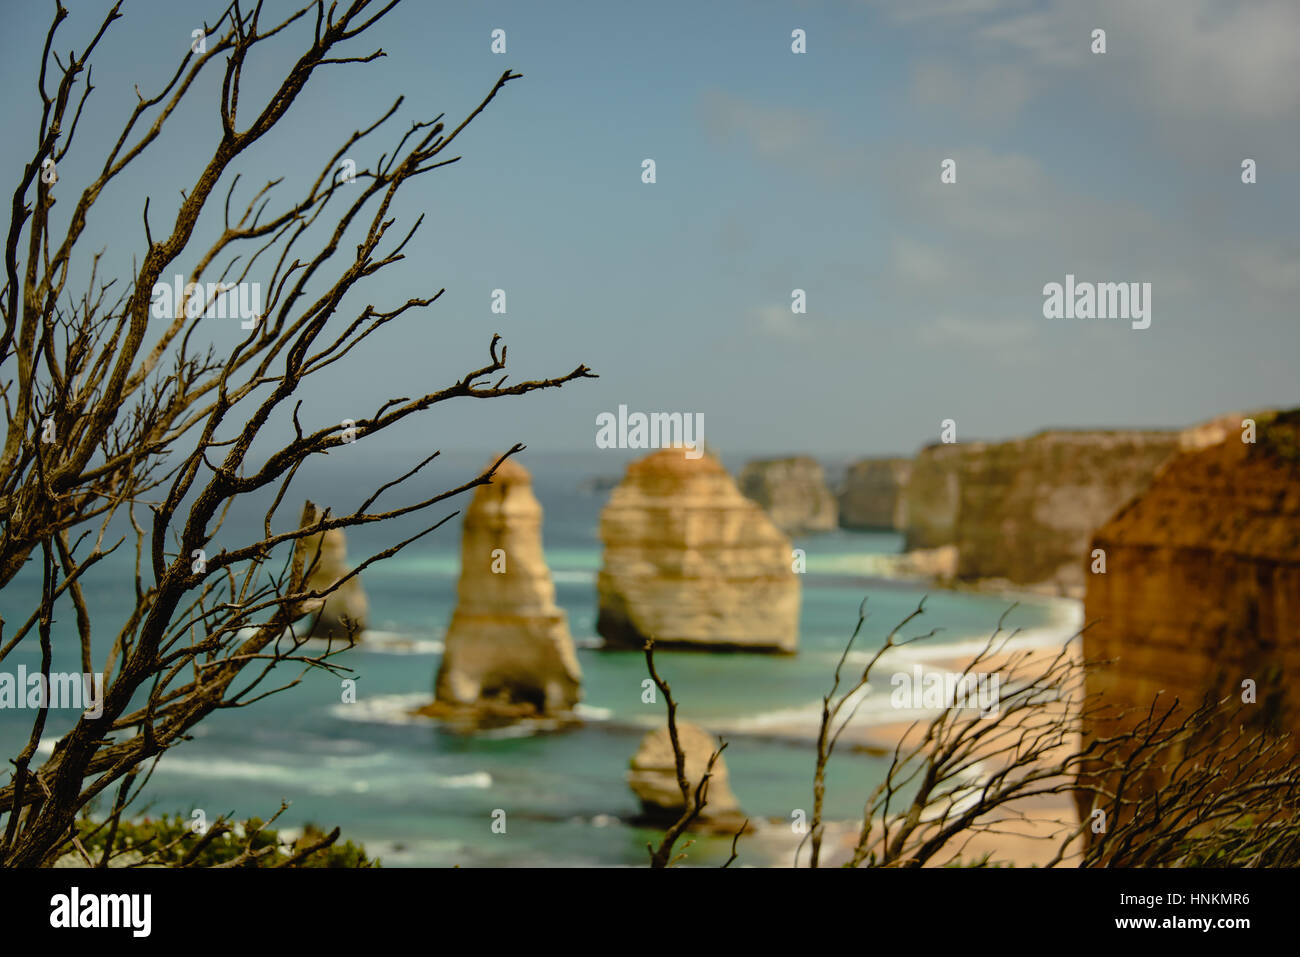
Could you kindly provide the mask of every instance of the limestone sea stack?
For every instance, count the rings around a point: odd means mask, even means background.
[[[838,524],[838,508],[836,500],[827,486],[822,466],[810,457],[790,457],[786,458],[752,461],[746,464],[739,477],[739,485],[743,494],[764,508],[775,525],[788,535],[833,530]]]
[[[598,579],[598,631],[610,646],[641,648],[649,636],[662,646],[794,653],[797,648],[801,582],[792,569],[792,544],[757,504],[743,496],[719,461],[709,453],[693,459],[678,448],[660,450],[631,464],[601,514],[600,531],[605,557]]]
[[[647,734],[630,762],[629,785],[641,804],[643,821],[654,826],[669,826],[679,818],[686,807],[677,778],[675,756],[668,728],[664,726]],[[745,819],[730,787],[725,758],[720,754],[713,765],[700,814],[693,823],[702,829],[733,829]],[[685,775],[689,783],[690,799],[693,808],[697,788],[708,766],[709,759],[719,746],[717,739],[696,725],[677,720],[678,741],[685,758]]]
[[[307,617],[301,620],[309,632],[308,637],[330,639],[357,640],[365,628],[368,615],[368,603],[359,576],[350,577],[323,598],[306,602]],[[351,570],[346,560],[346,537],[343,529],[330,529],[298,540],[296,544],[296,561],[301,561],[305,577],[304,586],[314,591],[323,591],[343,579]],[[316,506],[309,500],[304,507],[303,524],[311,524],[320,519]]]
[[[1242,442],[1239,416],[1219,444],[1179,455],[1164,466],[1148,489],[1095,532],[1090,547],[1104,551],[1105,572],[1087,574],[1083,655],[1099,662],[1086,673],[1087,693],[1103,695],[1108,707],[1130,711],[1106,721],[1094,716],[1084,733],[1104,737],[1146,713],[1160,691],[1162,707],[1199,705],[1205,695],[1229,699],[1235,709],[1230,721],[1250,729],[1294,732],[1300,721],[1300,560],[1300,409],[1280,414],[1256,413],[1256,442]],[[1244,680],[1255,681],[1256,704],[1242,702]]]
[[[436,700],[431,713],[465,712],[512,717],[568,714],[580,698],[581,673],[564,611],[555,603],[555,588],[543,554],[541,532],[542,508],[533,492],[529,472],[511,458],[498,467],[491,483],[478,487],[464,517],[458,601],[444,640],[445,648],[436,681]]]
[[[890,529],[901,530],[904,526],[904,493],[911,470],[911,460],[904,458],[869,458],[854,462],[850,465],[838,495],[840,527],[855,529]]]

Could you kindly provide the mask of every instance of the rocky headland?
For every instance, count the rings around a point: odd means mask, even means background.
[[[741,492],[764,509],[777,527],[788,535],[834,530],[838,523],[838,503],[827,485],[823,468],[816,460],[808,457],[789,457],[748,462],[740,474],[738,482]]]
[[[841,527],[852,529],[889,529],[900,530],[905,526],[904,493],[908,483],[912,466],[911,459],[894,457],[862,459],[851,463],[838,492],[839,520]]]
[[[1091,533],[1150,483],[1160,465],[1178,450],[1178,433],[1154,431],[1048,431],[1024,439],[987,444],[957,457],[959,499],[954,541],[958,550],[956,577],[962,580],[1003,580],[1014,586],[1036,585],[1054,591],[1077,594],[1082,588]]]
[[[1084,633],[1084,654],[1089,660],[1115,659],[1088,669],[1087,691],[1103,695],[1110,705],[1144,714],[1159,693],[1164,704],[1199,705],[1206,694],[1232,701],[1233,723],[1248,728],[1293,732],[1300,718],[1300,550],[1300,409],[1282,414],[1256,413],[1256,442],[1242,442],[1239,415],[1228,423],[1225,439],[1207,448],[1181,453],[1162,469],[1150,487],[1096,531],[1090,545],[1105,552],[1105,573],[1088,574],[1084,613],[1092,625]],[[1106,736],[1133,719],[1132,715],[1091,721],[1086,733]],[[1255,681],[1255,703],[1242,702],[1243,681]]]
[[[930,445],[917,455],[899,495],[906,555],[899,558],[899,567],[925,570],[940,581],[1044,592],[1082,598],[1091,534],[1117,511],[1148,487],[1162,466],[1181,451],[1202,447],[1239,432],[1241,414],[1232,414],[1183,430],[1047,430],[1025,438],[1004,441]],[[859,492],[865,499],[867,486],[859,484]]]

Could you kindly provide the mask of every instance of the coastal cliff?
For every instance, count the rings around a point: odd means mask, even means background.
[[[905,504],[904,491],[908,483],[912,466],[911,460],[904,458],[868,458],[851,463],[838,494],[839,520],[841,527],[853,529],[890,529],[901,530],[905,524]]]
[[[1235,722],[1251,728],[1293,732],[1300,719],[1300,588],[1300,409],[1278,415],[1259,414],[1256,443],[1241,442],[1240,429],[1230,428],[1226,440],[1203,450],[1183,453],[1167,463],[1149,489],[1096,531],[1090,547],[1105,551],[1105,573],[1088,574],[1084,613],[1091,624],[1082,639],[1086,659],[1116,659],[1088,669],[1087,693],[1103,695],[1109,705],[1145,713],[1159,691],[1163,702],[1197,706],[1207,694],[1231,699]],[[1110,735],[1132,717],[1090,721],[1086,734]],[[1256,683],[1256,704],[1242,702],[1243,680]]]
[[[542,508],[532,491],[530,475],[523,466],[508,458],[497,470],[490,484],[479,486],[465,514],[457,604],[445,637],[445,649],[436,680],[436,702],[426,713],[442,716],[463,712],[493,717],[567,714],[580,698],[581,673],[564,611],[555,603],[555,588],[543,554],[541,534]]]
[[[827,486],[822,465],[807,456],[786,458],[751,461],[742,470],[738,482],[741,492],[764,509],[777,527],[789,535],[811,532],[829,531],[838,526],[838,508],[836,500]]]
[[[956,529],[958,579],[1003,579],[1016,585],[1043,584],[1076,591],[1082,587],[1090,535],[1122,506],[1147,487],[1158,469],[1178,449],[1178,433],[1153,431],[1052,431],[1013,441],[986,445],[961,459],[959,507]]]
[[[960,506],[960,477],[963,471],[963,462],[982,454],[985,443],[937,444],[926,447],[914,459],[903,497],[902,515],[906,550],[929,549],[956,544],[957,519]]]
[[[1180,449],[1180,433],[1173,431],[1101,430],[1077,431],[1060,430],[1004,442],[930,446],[917,455],[905,493],[905,536],[908,549],[931,549],[946,545],[956,545],[956,579],[967,581],[998,581],[1017,586],[1034,586],[1077,595],[1082,590],[1088,539],[1114,512],[1147,487],[1160,466]]]
[[[743,496],[718,460],[709,454],[691,460],[681,449],[663,449],[632,463],[601,514],[600,530],[605,556],[598,580],[598,631],[610,646],[641,648],[649,636],[662,645],[735,650],[794,652],[797,646],[801,583],[792,569],[792,544],[757,504]]]

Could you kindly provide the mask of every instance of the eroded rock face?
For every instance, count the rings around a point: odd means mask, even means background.
[[[856,461],[850,465],[838,497],[840,526],[845,528],[860,529],[903,529],[905,522],[904,493],[911,471],[911,460],[904,458],[872,458]]]
[[[960,480],[963,459],[981,454],[985,443],[934,444],[922,450],[912,463],[902,509],[906,550],[928,549],[957,544],[957,521],[960,503]]]
[[[1099,431],[1073,432],[1043,432],[1026,439],[986,445],[979,453],[961,459],[959,515],[957,521],[958,577],[965,580],[1000,578],[1015,584],[1053,583],[1065,590],[1082,588],[1091,534],[1134,496],[1146,489],[1159,467],[1179,448],[1177,432]]]
[[[764,508],[775,525],[788,535],[833,530],[838,524],[838,505],[826,484],[823,468],[816,460],[806,457],[787,458],[752,461],[746,464],[739,477],[739,486],[743,494]]]
[[[305,629],[312,638],[358,640],[365,628],[368,614],[368,603],[358,574],[345,581],[322,599],[309,600],[305,606],[308,616],[300,620],[298,630],[300,635]],[[295,547],[305,575],[304,586],[314,591],[322,591],[338,582],[351,570],[346,560],[346,537],[343,529],[331,529],[299,540]],[[315,522],[318,518],[316,506],[309,501],[304,508],[304,522]]]
[[[532,491],[530,475],[522,465],[509,458],[499,467],[491,483],[478,487],[465,515],[462,537],[462,562],[457,605],[446,634],[445,649],[436,680],[436,706],[509,716],[550,715],[569,712],[580,698],[581,673],[564,611],[556,605],[553,581],[543,555],[541,534],[542,508]]]
[[[596,629],[609,645],[641,648],[647,636],[664,646],[791,652],[796,651],[801,583],[792,569],[792,545],[757,504],[743,496],[718,460],[709,454],[690,460],[681,449],[663,449],[632,463],[601,514],[600,534],[604,545],[604,565],[598,577],[599,615]]]
[[[1000,580],[1009,584],[1046,586],[1077,594],[1082,590],[1091,533],[1150,483],[1158,468],[1180,448],[1180,434],[1172,431],[1046,431],[1027,438],[997,443],[981,442],[932,446],[917,456],[905,494],[906,536],[908,549],[957,546],[957,577],[962,580]]]
[[[667,725],[645,735],[631,762],[628,783],[640,802],[645,822],[667,827],[679,818],[686,807],[676,775],[675,755]],[[720,754],[714,764],[698,821],[702,825],[725,826],[742,817],[737,800],[729,785],[729,777],[724,757]],[[688,780],[692,808],[698,786],[708,766],[709,757],[720,747],[717,738],[694,724],[677,721],[678,740],[685,757],[685,774]]]
[[[1300,723],[1300,555],[1300,409],[1280,415],[1257,413],[1257,443],[1242,443],[1238,417],[1219,444],[1177,456],[1162,469],[1149,489],[1097,530],[1090,547],[1105,550],[1106,573],[1088,575],[1084,615],[1091,624],[1082,637],[1085,659],[1118,659],[1087,671],[1087,691],[1116,707],[1145,712],[1159,691],[1162,702],[1200,704],[1205,694],[1233,698],[1234,722],[1253,727],[1293,732]],[[1086,734],[1108,735],[1132,718],[1090,722]],[[1243,679],[1256,681],[1257,704],[1240,703]]]

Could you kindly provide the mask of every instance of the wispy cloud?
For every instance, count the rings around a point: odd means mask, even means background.
[[[1259,118],[1291,116],[1300,105],[1300,5],[1290,0],[1105,0],[1095,3],[1056,0],[1033,6],[1020,0],[883,0],[877,4],[900,28],[923,32],[932,43],[944,32],[957,44],[942,44],[950,53],[946,64],[918,66],[912,94],[918,104],[930,104],[940,92],[943,101],[965,106],[972,102],[989,115],[1014,111],[1063,77],[1079,83],[1089,68],[1105,65],[1095,82],[1128,94],[1115,100],[1115,108],[1177,114],[1187,119],[1223,118],[1224,112]],[[1102,60],[1090,50],[1092,30],[1105,29],[1108,49]],[[954,76],[969,81],[959,88],[952,85]]]
[[[794,314],[788,306],[766,305],[753,310],[753,315],[760,333],[771,337],[790,340],[809,338],[808,317],[804,314]]]
[[[997,63],[959,68],[945,60],[925,59],[914,65],[912,73],[912,100],[922,106],[948,106],[980,122],[1002,124],[1016,116],[1033,95],[1035,81],[1030,69],[1009,63]]]
[[[896,238],[893,243],[892,256],[892,267],[896,276],[904,281],[920,285],[950,281],[955,276],[952,261],[937,247],[906,238]]]
[[[717,143],[738,143],[763,159],[806,169],[824,177],[840,177],[860,167],[860,157],[835,141],[828,118],[817,110],[757,102],[751,98],[716,89],[707,91],[701,96],[698,107],[700,121],[711,138]]]

